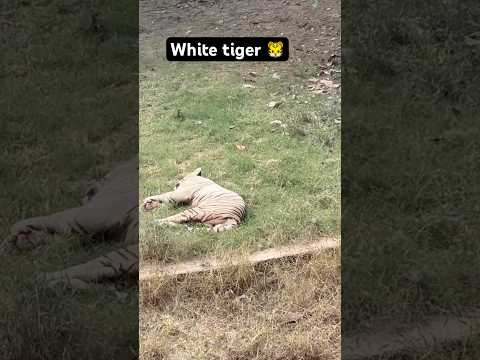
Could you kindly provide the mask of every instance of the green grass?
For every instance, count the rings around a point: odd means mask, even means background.
[[[2,59],[0,82],[3,90],[0,109],[2,155],[0,159],[0,200],[2,207],[0,218],[0,239],[6,239],[10,226],[23,218],[48,214],[79,205],[89,183],[109,171],[113,163],[134,155],[137,149],[137,110],[136,57],[132,59],[137,42],[136,25],[126,26],[135,7],[122,0],[114,4],[104,1],[98,2],[99,22],[105,26],[106,36],[89,30],[93,8],[87,3],[45,0],[37,2],[13,2],[2,6],[3,27],[0,44]],[[86,238],[53,236],[48,244],[27,253],[13,252],[0,255],[0,281],[2,288],[0,323],[0,359],[93,359],[130,358],[138,348],[138,292],[135,286],[119,291],[100,288],[89,293],[77,293],[61,288],[50,289],[35,279],[39,273],[58,270],[87,261],[118,245],[96,244]]]
[[[344,38],[346,64],[344,73],[342,175],[344,202],[342,224],[342,254],[343,328],[349,331],[367,325],[369,319],[382,318],[409,321],[434,314],[454,313],[463,309],[478,306],[480,244],[478,240],[478,124],[479,66],[479,46],[466,46],[465,37],[479,30],[476,19],[480,11],[479,2],[467,1],[458,7],[449,2],[397,2],[380,1],[370,4],[362,1],[347,3],[343,10],[346,19],[354,19],[343,23],[344,33],[352,35]]]
[[[223,68],[214,64],[169,63],[161,62],[152,67],[147,65],[141,70],[140,109],[140,198],[172,190],[175,180],[198,167],[203,167],[204,175],[222,185],[241,194],[247,203],[248,213],[245,223],[235,230],[219,234],[212,234],[202,227],[195,227],[191,233],[183,227],[166,228],[153,225],[151,220],[180,212],[179,208],[163,207],[151,213],[141,214],[141,250],[143,258],[170,261],[188,258],[209,253],[241,248],[250,250],[299,241],[314,240],[323,235],[339,235],[340,177],[340,99],[314,96],[292,80],[273,80],[269,69],[258,75],[255,89],[243,88],[241,75],[248,72],[246,66],[238,64]],[[278,108],[272,109],[266,105],[273,100],[284,101]],[[235,145],[243,145],[247,148],[241,152]],[[270,122],[281,121],[285,128]]]

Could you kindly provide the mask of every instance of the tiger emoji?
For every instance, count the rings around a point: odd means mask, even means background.
[[[230,190],[225,189],[211,180],[202,176],[202,170],[200,167],[186,176],[176,184],[174,190],[166,193],[145,198],[143,202],[143,210],[150,211],[156,208],[162,204],[186,204],[192,207],[178,214],[154,221],[159,224],[176,225],[185,223],[196,222],[206,224],[212,232],[220,232],[231,229],[239,225],[245,217],[246,213],[246,206],[242,197],[238,194]]]
[[[125,246],[85,263],[70,267],[60,271],[45,274],[46,279],[50,284],[61,283],[66,283],[78,288],[88,287],[90,283],[118,277],[122,275],[133,275],[138,274],[138,160],[134,159],[122,164],[107,174],[102,181],[97,183],[87,192],[83,205],[46,216],[34,217],[17,222],[11,229],[11,237],[2,245],[9,244],[21,250],[29,250],[42,244],[48,239],[47,234],[80,234],[96,238],[116,240],[122,242]]]
[[[269,43],[268,41],[268,52],[270,57],[272,57],[276,58],[282,56],[283,50],[283,43],[282,41],[274,42],[270,41]]]

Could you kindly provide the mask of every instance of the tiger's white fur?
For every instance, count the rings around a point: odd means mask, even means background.
[[[177,183],[175,190],[158,195],[147,197],[142,204],[145,211],[150,211],[156,208],[162,203],[166,204],[171,203],[192,205],[190,208],[178,214],[162,219],[157,222],[173,225],[191,222],[198,222],[208,225],[211,230],[215,232],[219,232],[230,229],[240,224],[246,214],[246,206],[242,197],[237,193],[222,187],[211,180],[201,176],[201,169],[200,167]]]

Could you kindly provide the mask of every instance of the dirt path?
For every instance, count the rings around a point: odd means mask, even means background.
[[[139,277],[140,281],[150,280],[160,276],[168,275],[173,276],[218,270],[222,268],[244,264],[256,265],[270,261],[293,257],[298,257],[328,249],[338,248],[340,243],[337,239],[329,238],[325,238],[314,243],[293,245],[259,251],[243,258],[239,257],[228,259],[216,259],[212,258],[202,259],[197,259],[186,262],[169,265],[164,265],[142,264]]]
[[[157,48],[164,48],[164,42],[167,37],[174,36],[285,36],[289,38],[291,50],[289,61],[281,66],[290,67],[305,66],[306,72],[310,71],[310,75],[318,74],[319,70],[334,63],[339,64],[341,54],[340,11],[340,0],[248,0],[237,1],[217,0],[185,0],[163,1],[141,0],[140,5],[140,42],[145,45],[155,43]]]

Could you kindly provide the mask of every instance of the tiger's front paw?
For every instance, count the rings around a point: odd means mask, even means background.
[[[46,241],[47,235],[40,223],[39,223],[33,219],[29,219],[18,222],[11,229],[11,235],[9,241],[10,245],[17,248],[21,250],[29,250],[34,248],[42,244]]]
[[[151,211],[160,206],[161,204],[161,202],[158,198],[154,197],[148,197],[144,199],[142,207],[144,211]]]

